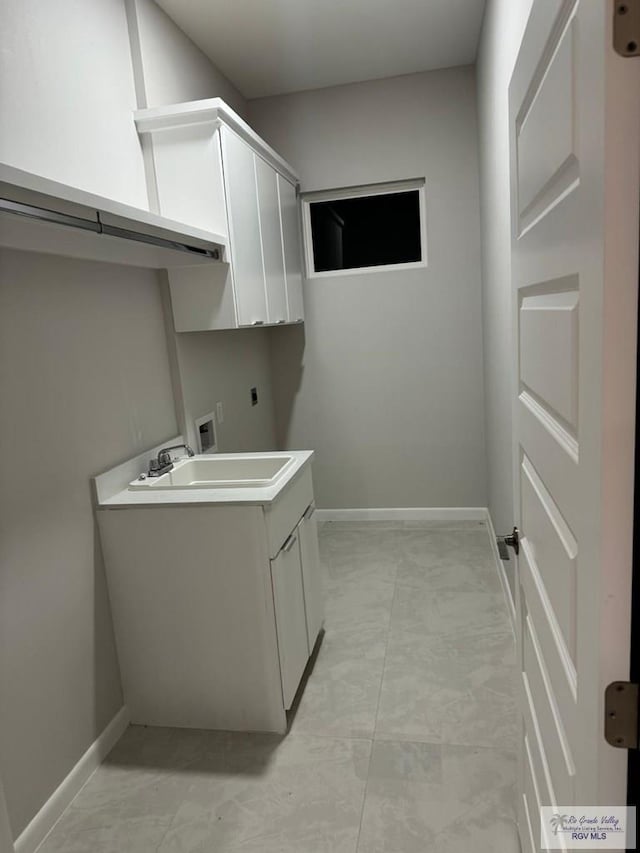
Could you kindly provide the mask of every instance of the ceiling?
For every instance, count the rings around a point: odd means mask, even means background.
[[[155,0],[247,98],[252,98],[474,63],[485,0]]]

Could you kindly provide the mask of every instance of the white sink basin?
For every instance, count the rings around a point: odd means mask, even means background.
[[[243,455],[239,458],[197,457],[182,460],[174,464],[173,470],[156,478],[137,479],[129,484],[129,489],[203,489],[265,487],[273,485],[294,462],[294,458],[286,455],[248,457]]]

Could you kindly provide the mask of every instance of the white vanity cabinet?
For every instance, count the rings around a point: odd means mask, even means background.
[[[176,331],[198,331],[303,322],[302,281],[299,217],[296,189],[299,178],[293,169],[219,98],[136,112],[136,124],[152,159],[158,207],[164,214],[211,230],[212,226],[228,236],[229,250],[224,263],[204,272],[194,267],[168,272]]]
[[[286,713],[293,701],[322,625],[322,585],[313,502],[310,455],[297,451],[300,463],[289,480],[262,502],[258,489],[250,498],[228,488],[223,496],[202,490],[192,492],[124,491],[99,505],[97,513],[125,699],[133,724],[245,731],[286,731]]]

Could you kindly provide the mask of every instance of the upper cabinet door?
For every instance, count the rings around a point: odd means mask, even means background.
[[[282,237],[279,208],[278,183],[278,176],[275,170],[259,156],[254,155],[255,165],[255,176],[257,188],[264,269],[266,289],[268,322],[274,324],[287,322],[288,317]]]
[[[298,208],[295,187],[279,174],[277,175],[280,206],[280,216],[282,231],[283,252],[288,306],[288,322],[303,322],[304,314],[302,287],[302,278]]]
[[[257,192],[253,150],[232,132],[222,127],[222,144],[225,191],[229,222],[232,262],[239,326],[260,325],[268,321]]]

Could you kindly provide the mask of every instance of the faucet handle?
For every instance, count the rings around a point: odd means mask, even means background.
[[[158,452],[157,460],[155,460],[156,464],[158,468],[171,464],[171,454],[169,449],[163,449]]]
[[[186,443],[163,448],[158,453],[156,459],[151,459],[149,462],[148,476],[155,477],[159,476],[173,469],[173,462],[171,456],[171,451],[182,448],[186,450],[188,457],[196,456],[194,452]]]

